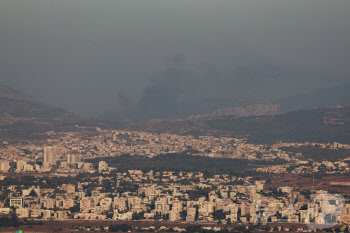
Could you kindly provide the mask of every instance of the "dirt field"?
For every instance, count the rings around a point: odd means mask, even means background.
[[[312,160],[320,162],[325,161],[337,161],[345,159],[350,157],[350,149],[334,149],[320,148],[304,146],[305,147],[282,147],[279,149],[289,152],[297,153],[301,153],[302,155],[301,157],[305,159],[312,159]]]
[[[75,232],[84,233],[90,232],[92,231],[73,230],[69,229],[73,226],[105,226],[126,224],[133,227],[149,227],[154,226],[156,227],[165,226],[169,228],[176,227],[184,228],[190,226],[198,225],[203,226],[221,226],[229,229],[233,228],[237,226],[242,226],[242,224],[222,225],[218,225],[215,223],[199,223],[197,222],[192,224],[188,223],[177,222],[145,221],[126,221],[104,220],[67,220],[63,221],[44,221],[44,225],[40,226],[34,226],[30,227],[28,226],[24,226],[17,228],[0,228],[0,232],[9,233],[13,233],[21,229],[25,233],[51,233],[55,232],[66,233],[71,233]],[[270,227],[281,226],[285,228],[288,227],[294,231],[298,228],[302,228],[307,229],[307,225],[303,224],[275,223],[277,224],[266,224]],[[257,228],[251,232],[260,232],[257,226]]]
[[[299,175],[293,174],[288,173],[283,175],[270,177],[271,181],[271,184],[266,184],[264,189],[272,188],[276,188],[286,186],[294,187],[302,189],[313,189],[315,190],[320,189],[329,191],[331,193],[350,194],[350,176],[340,175],[333,175],[325,176],[321,178],[306,177],[306,178]]]

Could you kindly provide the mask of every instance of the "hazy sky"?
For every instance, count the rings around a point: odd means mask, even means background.
[[[22,90],[46,103],[62,107],[85,116],[97,116],[107,112],[130,115],[138,114],[166,116],[190,109],[199,109],[207,103],[212,106],[256,102],[267,102],[281,97],[329,86],[338,85],[349,81],[350,41],[350,0],[178,0],[102,0],[98,1],[80,0],[0,0],[0,83]]]

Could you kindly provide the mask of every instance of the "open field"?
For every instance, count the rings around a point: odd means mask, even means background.
[[[284,186],[288,186],[303,189],[313,189],[315,190],[320,189],[329,191],[331,193],[350,194],[350,176],[340,175],[330,175],[324,176],[320,178],[316,177],[315,178],[311,177],[303,177],[299,175],[289,173],[277,176],[270,176],[271,183],[265,185],[265,189],[282,187]]]
[[[297,153],[301,153],[303,159],[311,159],[318,162],[327,161],[337,161],[349,158],[350,156],[350,149],[336,149],[320,148],[308,146],[304,146],[302,147],[281,147],[280,149],[287,152]]]
[[[106,161],[111,167],[115,167],[119,171],[124,171],[136,169],[147,171],[151,170],[158,171],[202,171],[200,172],[209,171],[215,171],[238,174],[244,170],[250,168],[257,166],[264,166],[268,163],[270,165],[284,164],[286,161],[279,159],[267,162],[265,161],[252,161],[241,159],[219,158],[212,158],[205,156],[196,156],[184,153],[180,154],[170,153],[172,154],[163,154],[151,158],[139,156],[132,156],[126,155],[111,157],[107,157],[91,159],[87,159],[86,162],[92,162],[96,168],[99,161],[102,160]]]
[[[216,223],[211,223],[197,222],[193,223],[183,222],[173,222],[165,221],[167,222],[157,221],[126,221],[104,220],[64,220],[62,221],[43,221],[44,225],[38,226],[23,226],[16,228],[0,228],[0,232],[8,233],[12,233],[16,231],[21,230],[25,233],[51,233],[55,232],[66,233],[71,233],[76,232],[83,233],[92,232],[87,230],[73,230],[72,227],[90,227],[94,228],[105,227],[112,225],[126,225],[137,228],[141,227],[146,228],[153,227],[158,228],[164,226],[168,228],[172,228],[177,227],[181,228],[192,227],[213,227],[218,226],[225,229],[244,228],[249,225],[239,223],[235,224],[227,225],[219,225]],[[289,228],[294,231],[299,228],[307,229],[307,225],[303,224],[274,223],[276,224],[268,224],[265,226],[254,226],[250,232],[261,232],[259,228],[263,229],[266,227],[278,227]],[[100,231],[94,231],[97,232],[103,232],[102,230]]]

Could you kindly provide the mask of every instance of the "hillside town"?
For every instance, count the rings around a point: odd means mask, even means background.
[[[172,134],[154,134],[142,132],[136,132],[105,130],[98,128],[92,133],[63,133],[47,132],[48,136],[54,137],[43,142],[36,143],[26,142],[14,144],[2,143],[4,145],[0,149],[1,167],[0,171],[5,172],[47,172],[55,170],[57,172],[93,172],[93,168],[91,163],[85,163],[84,160],[93,158],[110,157],[119,156],[125,154],[133,156],[142,156],[150,158],[163,154],[188,152],[195,155],[216,158],[247,159],[248,160],[268,160],[281,159],[289,161],[290,157],[287,153],[280,150],[276,147],[267,147],[263,145],[250,144],[241,139],[229,138],[216,138],[212,136],[201,136],[197,138]]]
[[[170,154],[187,153],[193,155],[213,158],[240,159],[252,161],[273,161],[277,159],[285,161],[283,165],[268,165],[268,167],[257,168],[258,171],[281,173],[292,168],[294,173],[303,173],[323,171],[331,173],[345,173],[349,171],[349,167],[347,161],[350,157],[337,161],[323,161],[319,162],[301,158],[300,153],[291,153],[280,149],[287,147],[311,147],[337,149],[349,149],[350,145],[335,143],[330,144],[314,143],[285,143],[279,142],[273,145],[265,145],[251,144],[242,139],[230,138],[224,137],[218,138],[211,136],[200,136],[196,138],[193,136],[185,136],[173,134],[155,134],[137,131],[104,130],[97,128],[89,131],[64,133],[46,132],[49,139],[42,141],[28,141],[10,144],[4,140],[0,149],[0,172],[5,173],[12,172],[16,173],[31,172],[35,172],[42,173],[51,172],[71,174],[77,173],[88,172],[92,173],[96,170],[92,163],[86,162],[87,159],[110,157],[117,157],[123,155],[138,156],[150,158],[164,154]]]

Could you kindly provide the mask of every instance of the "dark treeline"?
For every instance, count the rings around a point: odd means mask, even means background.
[[[280,149],[284,151],[295,153],[301,153],[304,159],[311,159],[318,162],[325,161],[338,161],[343,159],[349,157],[350,153],[350,149],[334,149],[315,147],[309,146],[306,146],[302,147],[281,147]]]
[[[195,156],[184,153],[182,154],[164,154],[156,156],[152,158],[137,156],[124,155],[115,157],[106,157],[86,160],[86,162],[92,162],[96,168],[100,160],[106,161],[110,167],[115,167],[119,171],[125,171],[135,169],[146,171],[152,170],[157,171],[184,171],[191,172],[202,171],[200,172],[209,171],[222,172],[234,174],[240,174],[244,170],[254,167],[285,163],[285,160],[263,161],[254,161],[239,159],[217,158],[212,158],[204,156]]]

